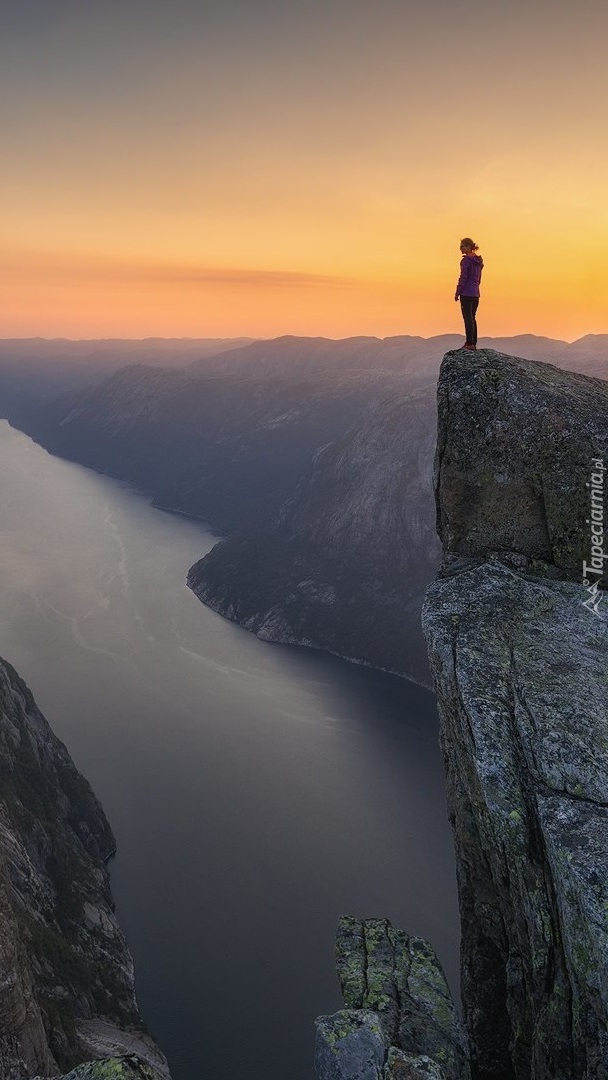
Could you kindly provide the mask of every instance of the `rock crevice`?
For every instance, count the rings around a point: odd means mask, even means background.
[[[317,1026],[316,1061],[319,1080],[421,1080],[426,1077],[442,1080],[470,1080],[467,1045],[439,961],[428,943],[394,928],[387,919],[360,920],[346,915],[340,919],[336,940],[336,965],[346,1008],[332,1016],[318,1018]]]

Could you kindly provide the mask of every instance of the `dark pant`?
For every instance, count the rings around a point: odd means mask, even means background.
[[[476,313],[479,302],[479,297],[475,296],[461,296],[460,299],[462,313],[464,321],[466,337],[466,343],[469,345],[477,345],[477,332]]]

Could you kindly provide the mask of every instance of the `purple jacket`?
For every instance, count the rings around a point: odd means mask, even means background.
[[[479,297],[480,293],[480,284],[483,266],[483,260],[480,255],[472,254],[463,255],[460,265],[460,275],[456,290],[457,296],[474,296]]]

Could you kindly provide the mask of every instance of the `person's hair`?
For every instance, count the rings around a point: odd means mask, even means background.
[[[474,251],[478,250],[478,245],[474,243],[472,239],[468,237],[464,237],[460,242],[460,246],[465,246],[469,247]]]

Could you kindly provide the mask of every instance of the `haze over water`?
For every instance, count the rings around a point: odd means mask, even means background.
[[[433,695],[403,680],[310,650],[269,645],[205,608],[184,585],[188,567],[215,542],[202,524],[159,512],[128,486],[52,457],[2,420],[0,424],[0,654],[16,667],[104,805],[119,844],[111,875],[118,913],[134,954],[140,1006],[148,1025],[169,1058],[174,1080],[313,1080],[313,1016],[341,1007],[333,960],[334,927],[340,913],[387,918],[434,943],[455,988],[458,932],[452,843],[447,821]]]

